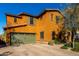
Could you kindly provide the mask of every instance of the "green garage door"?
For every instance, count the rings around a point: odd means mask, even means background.
[[[24,44],[35,43],[36,39],[35,41],[36,37],[34,33],[25,33],[27,34],[21,33],[11,33],[11,45],[16,44],[22,44],[23,43]]]

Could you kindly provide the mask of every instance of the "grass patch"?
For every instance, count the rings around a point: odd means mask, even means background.
[[[79,52],[79,42],[75,42],[74,46],[75,47],[70,50],[74,51]]]

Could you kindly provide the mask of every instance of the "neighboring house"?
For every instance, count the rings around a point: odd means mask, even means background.
[[[64,17],[60,11],[58,10],[46,9],[48,10],[44,10],[41,14],[37,16],[33,16],[29,14],[25,13],[21,13],[18,15],[6,14],[6,27],[5,25],[4,29],[6,32],[6,39],[7,43],[11,43],[13,40],[21,40],[23,43],[23,41],[27,43],[27,41],[32,42],[30,41],[39,42],[50,42],[48,41],[53,40],[54,36],[54,34],[58,35],[58,34],[62,29],[64,25],[63,26],[64,21]]]

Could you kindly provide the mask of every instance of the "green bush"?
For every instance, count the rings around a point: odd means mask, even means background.
[[[67,48],[71,47],[71,43],[64,43],[64,45],[60,48],[65,49],[69,49]]]
[[[48,45],[53,45],[53,43],[57,44],[61,44],[60,43],[58,39],[55,39],[50,41],[49,40]]]
[[[52,40],[48,42],[48,45],[53,45],[53,40]]]
[[[68,44],[64,44],[61,48],[64,49],[68,49],[69,45]]]
[[[74,46],[75,47],[70,50],[74,51],[79,52],[79,42],[75,42]]]
[[[58,39],[54,39],[54,43],[56,44],[60,44],[59,40]]]

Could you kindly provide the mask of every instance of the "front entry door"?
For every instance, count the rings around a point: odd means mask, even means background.
[[[55,38],[55,32],[53,30],[52,35],[52,40],[56,39]]]

